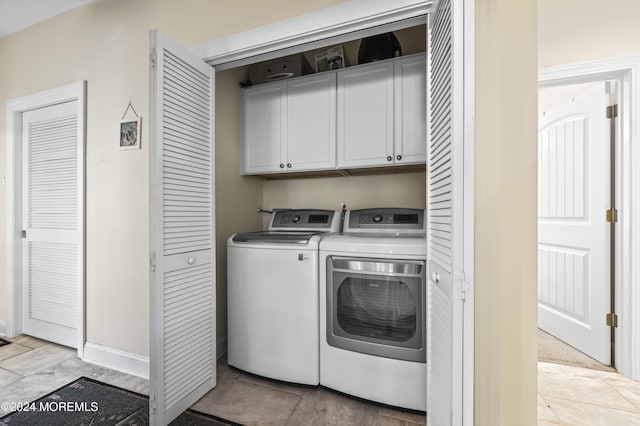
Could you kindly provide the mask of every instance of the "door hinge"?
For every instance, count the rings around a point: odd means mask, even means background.
[[[617,210],[614,208],[613,208],[606,211],[606,218],[607,222],[612,223],[614,223],[618,221],[617,216]]]
[[[156,260],[156,256],[155,252],[152,252],[150,258],[150,270],[153,272],[155,272],[156,268],[156,264],[157,264]]]
[[[606,325],[609,327],[617,327],[618,325],[617,314],[613,313],[610,313],[606,314]]]
[[[465,272],[455,272],[454,275],[454,279],[456,283],[456,294],[457,292],[456,298],[459,300],[466,301],[466,295],[468,288],[466,281]]]
[[[22,230],[21,233],[21,237],[24,239],[28,238],[27,237],[27,232],[26,230]]]
[[[614,118],[618,116],[618,106],[617,104],[613,104],[615,105],[608,106],[606,110],[606,114],[607,118]]]
[[[150,65],[152,69],[155,69],[157,64],[157,52],[155,48],[151,50],[150,59]]]

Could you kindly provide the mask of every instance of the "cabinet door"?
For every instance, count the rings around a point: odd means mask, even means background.
[[[338,72],[337,93],[337,113],[338,147],[337,159],[339,168],[375,166],[393,164],[393,120],[394,116],[393,89],[393,62],[386,62],[378,64],[367,65]]]
[[[426,162],[426,59],[425,55],[421,55],[398,59],[395,63],[395,160],[396,165]]]
[[[287,85],[287,140],[286,171],[294,171],[335,169],[336,165],[336,73],[330,72],[315,76],[292,80]]]
[[[244,90],[242,97],[242,155],[243,161],[242,174],[272,173],[282,171],[285,166],[286,126],[286,83],[282,82],[252,87]]]

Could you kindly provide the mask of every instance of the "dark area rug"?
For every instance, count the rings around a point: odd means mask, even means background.
[[[52,426],[110,425],[144,426],[149,425],[149,404],[147,396],[105,384],[89,378],[83,377],[29,404],[29,411],[15,411],[0,419],[0,426],[35,426],[39,425]],[[172,426],[238,426],[238,424],[192,410],[188,410],[172,422]]]
[[[8,341],[4,339],[0,338],[0,347],[3,346],[10,344],[11,342]]]

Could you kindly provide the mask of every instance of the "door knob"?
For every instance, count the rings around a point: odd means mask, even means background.
[[[292,166],[292,164],[291,163],[287,163],[287,168],[291,168]]]
[[[195,262],[195,258],[193,257],[189,257],[187,261],[187,262],[189,265],[193,265]]]
[[[433,272],[431,276],[433,282],[437,284],[439,283],[439,274],[435,272]]]
[[[284,168],[284,164],[282,163],[278,166],[280,166],[280,168]]]
[[[386,160],[387,158],[387,161],[392,161],[392,157],[391,156],[387,156]]]
[[[402,159],[402,156],[401,155],[397,155],[396,159],[398,160],[398,161]]]

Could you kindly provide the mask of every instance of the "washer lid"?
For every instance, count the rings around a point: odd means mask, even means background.
[[[265,231],[261,232],[257,232],[239,233],[233,236],[232,241],[235,243],[254,243],[277,244],[296,244],[307,245],[312,237],[322,232],[280,231],[282,232]]]

